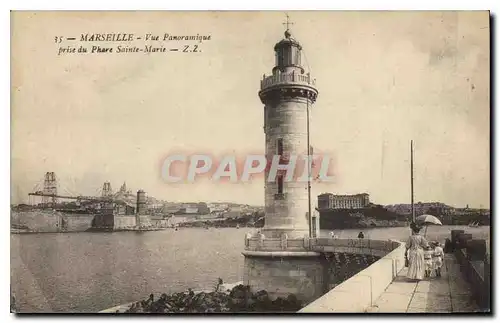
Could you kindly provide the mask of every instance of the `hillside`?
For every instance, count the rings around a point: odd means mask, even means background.
[[[406,225],[406,216],[397,214],[397,213],[390,211],[379,205],[376,205],[361,209],[338,209],[320,210],[320,228],[326,230],[355,228],[378,227],[387,227],[402,226]]]

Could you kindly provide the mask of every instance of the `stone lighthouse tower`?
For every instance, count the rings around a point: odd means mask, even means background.
[[[306,164],[302,157],[307,157],[309,143],[309,109],[316,100],[318,92],[315,86],[315,81],[302,65],[301,52],[302,48],[298,41],[293,38],[288,27],[289,22],[287,20],[287,29],[284,34],[284,38],[275,45],[275,66],[272,70],[272,75],[263,77],[259,96],[264,106],[264,128],[266,140],[266,154],[268,161],[277,155],[282,156],[279,163],[293,168],[292,156],[302,156],[297,161]],[[267,237],[280,238],[284,233],[289,238],[302,238],[309,235],[309,215],[310,211],[308,191],[310,183],[306,181],[287,180],[287,175],[283,172],[278,173],[274,181],[268,181],[270,168],[266,173],[265,198],[265,226],[262,233]],[[306,166],[303,171],[308,171]]]
[[[277,172],[270,167],[266,171],[265,196],[265,224],[261,231],[254,235],[248,234],[245,238],[245,264],[243,282],[255,291],[266,290],[271,297],[286,297],[290,294],[294,294],[303,301],[310,301],[321,295],[324,289],[322,280],[323,270],[320,254],[311,250],[310,220],[310,181],[305,181],[289,180],[288,175],[278,171],[276,178],[269,179],[269,175]],[[293,156],[307,157],[310,152],[309,135],[309,109],[316,100],[318,94],[314,80],[304,68],[301,61],[302,48],[299,42],[292,37],[287,19],[287,28],[282,39],[274,46],[275,56],[275,65],[270,76],[263,75],[259,96],[264,106],[264,129],[266,141],[266,155],[269,162],[274,156],[280,156],[280,165],[293,166]]]

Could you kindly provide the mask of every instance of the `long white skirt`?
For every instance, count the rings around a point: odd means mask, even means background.
[[[417,279],[421,280],[424,278],[425,272],[424,253],[423,249],[418,248],[416,249],[408,249],[408,258],[409,264],[407,276],[410,279]]]

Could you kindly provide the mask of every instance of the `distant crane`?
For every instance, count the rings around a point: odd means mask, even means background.
[[[139,212],[139,193],[142,192],[143,201],[141,205],[144,209],[146,201],[144,192],[139,191],[136,197],[130,194],[126,189],[125,182],[118,193],[113,193],[110,182],[106,181],[102,187],[102,192],[98,192],[97,196],[92,196],[75,194],[67,189],[62,189],[67,193],[63,194],[58,194],[58,184],[56,176],[54,172],[46,172],[44,180],[43,190],[37,188],[38,184],[33,190],[34,192],[28,194],[29,198],[34,197],[42,197],[42,203],[39,207],[44,208],[48,207],[56,209],[63,212],[75,213],[88,212],[94,212],[106,214],[111,213],[115,214],[131,215]],[[74,209],[73,207],[59,203],[59,199],[65,199],[76,200],[76,205],[80,207],[82,201],[86,201],[89,205],[83,208]]]
[[[103,184],[102,193],[102,197],[107,197],[112,196],[112,191],[110,182],[106,182]]]
[[[38,190],[33,193],[29,193],[28,196],[38,196],[42,197],[42,203],[55,205],[58,203],[58,199],[70,199],[77,200],[77,202],[84,201],[92,201],[101,203],[109,208],[113,204],[120,204],[135,208],[135,204],[123,199],[115,198],[115,197],[112,191],[110,182],[104,182],[102,189],[102,196],[94,196],[74,195],[69,192],[68,193],[72,195],[58,194],[58,188],[59,184],[55,172],[46,172],[44,177],[43,190]]]
[[[42,199],[42,203],[49,203],[51,202],[55,204],[58,202],[56,197],[57,193],[57,181],[56,176],[54,172],[47,172],[45,175],[43,193],[47,195],[43,195]],[[53,197],[50,200],[49,197]]]

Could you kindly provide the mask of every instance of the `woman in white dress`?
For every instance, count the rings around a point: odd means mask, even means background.
[[[421,229],[416,223],[412,223],[410,226],[412,230],[412,234],[409,238],[406,244],[406,255],[409,264],[408,269],[407,278],[414,280],[422,280],[425,274],[424,249],[428,244],[427,240],[422,236],[419,233]]]

